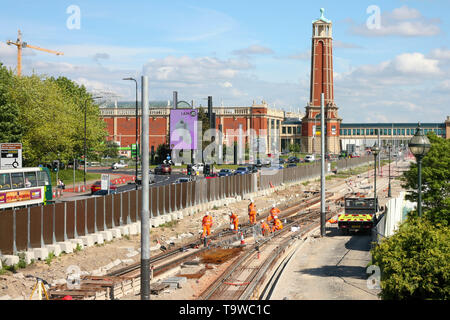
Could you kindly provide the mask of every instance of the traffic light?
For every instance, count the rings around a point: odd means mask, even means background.
[[[58,172],[59,170],[59,160],[53,160],[52,163],[52,171],[54,172]]]
[[[204,169],[204,175],[209,175],[210,173],[210,164],[205,164]]]
[[[192,175],[192,170],[193,172],[192,168],[192,164],[187,164],[187,175]]]

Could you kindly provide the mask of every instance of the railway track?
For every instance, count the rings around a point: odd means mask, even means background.
[[[301,235],[320,215],[318,210],[310,209],[320,203],[320,193],[313,193],[306,199],[297,200],[292,203],[279,206],[281,212],[279,216],[282,220],[286,219],[283,230],[274,233],[270,238],[265,239],[259,238],[258,242],[246,247],[238,257],[238,261],[231,266],[234,271],[228,270],[210,288],[219,284],[232,287],[239,286],[239,298],[245,299],[256,285],[261,279],[261,270],[266,270],[270,264],[263,264],[257,267],[251,265],[254,260],[266,261],[262,249],[271,248],[278,254],[272,256],[277,258],[293,239]],[[81,276],[73,283],[67,283],[50,288],[49,295],[51,299],[60,299],[69,294],[74,300],[90,300],[117,299],[131,293],[140,293],[140,263],[136,263],[112,272],[104,276]],[[216,232],[209,237],[210,243],[208,247],[204,247],[199,238],[187,244],[175,247],[152,258],[150,264],[152,277],[156,277],[181,264],[195,258],[213,247],[229,246],[237,240],[237,236],[227,229],[223,229]],[[255,237],[255,228],[248,223],[243,223],[240,231],[246,239]],[[202,298],[214,299],[221,296],[220,292],[226,292],[223,288],[218,291],[203,294]],[[236,285],[230,277],[231,272],[234,275],[239,274],[245,278]],[[302,232],[288,232],[292,226],[299,226]],[[332,194],[327,192],[327,200],[339,201],[341,199],[333,199]],[[268,214],[258,216],[257,220],[265,219]],[[162,287],[154,286],[153,291],[158,292]],[[271,264],[277,260],[273,258]],[[237,293],[232,297],[238,297]],[[223,293],[228,297],[228,293]]]

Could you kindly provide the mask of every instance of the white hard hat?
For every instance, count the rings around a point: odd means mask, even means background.
[[[232,214],[231,210],[229,213],[230,217]]]
[[[250,201],[253,202],[254,202],[253,198],[250,198]]]
[[[207,210],[206,215],[209,215],[211,213],[208,211]]]
[[[272,204],[272,208],[275,208],[276,205],[274,204]]]

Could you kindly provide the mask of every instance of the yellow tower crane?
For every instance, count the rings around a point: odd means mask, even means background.
[[[13,42],[9,40],[6,43],[9,45],[16,45],[18,49],[17,60],[17,75],[21,77],[22,65],[22,49],[25,48],[31,48],[37,50],[54,54],[59,55],[63,55],[63,53],[47,49],[41,48],[36,46],[30,45],[25,42],[22,42],[22,34],[20,30],[18,30],[18,37],[16,42]]]

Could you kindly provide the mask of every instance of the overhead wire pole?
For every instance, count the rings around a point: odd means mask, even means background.
[[[142,76],[141,84],[142,88],[142,135],[142,156],[141,154],[142,180],[141,217],[141,300],[150,300],[150,234],[149,211],[149,112],[148,89],[148,76]]]
[[[324,117],[325,119],[324,110],[324,93],[321,93],[321,120],[321,211],[321,215],[320,219],[321,223],[321,237],[325,236],[325,214],[326,216],[325,207],[325,134],[326,136],[325,124]]]

